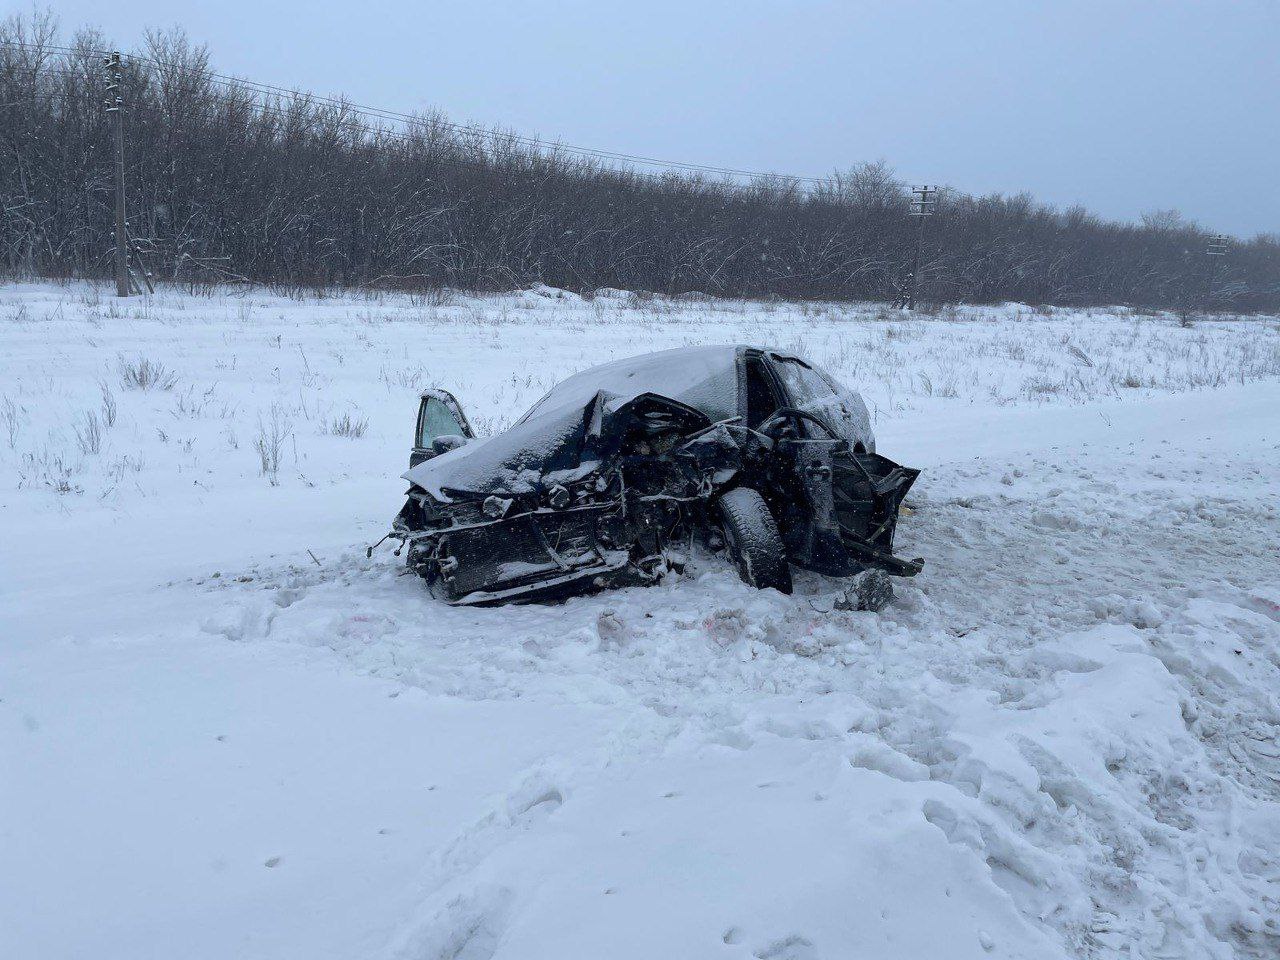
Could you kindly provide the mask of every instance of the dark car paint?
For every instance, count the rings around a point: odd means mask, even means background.
[[[468,444],[439,459],[421,445],[414,450],[432,461],[405,474],[414,483],[391,534],[409,548],[408,563],[445,599],[456,604],[490,604],[553,598],[621,583],[650,582],[670,565],[672,545],[716,528],[715,497],[737,485],[759,488],[782,527],[789,560],[796,565],[839,577],[873,566],[898,575],[914,575],[922,564],[893,557],[892,542],[899,505],[918,473],[877,455],[862,400],[801,358],[751,347],[703,348],[697,356],[675,350],[605,365],[598,378],[623,394],[599,390],[578,407],[595,381],[588,370],[555,387],[505,434]],[[655,374],[672,354],[671,363],[703,363],[712,375],[691,384],[689,398],[715,380],[716,363],[734,363],[737,416],[719,424],[679,399],[648,392],[625,396]],[[776,439],[754,432],[771,410],[752,408],[752,399],[776,410],[791,399],[777,363],[798,363],[828,384],[845,418],[838,427],[803,409]],[[749,371],[758,371],[771,398],[750,389]],[[466,421],[454,397],[446,394],[461,424]],[[725,414],[723,392],[711,404]],[[441,399],[442,391],[430,391],[422,400]],[[849,397],[861,408],[850,412]]]

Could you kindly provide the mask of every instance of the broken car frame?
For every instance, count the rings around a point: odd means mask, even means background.
[[[445,391],[425,391],[421,400],[407,498],[388,535],[403,542],[409,568],[424,578],[435,595],[455,605],[484,605],[554,599],[611,586],[650,583],[682,563],[695,539],[728,553],[745,582],[790,592],[790,564],[831,576],[848,576],[870,568],[905,577],[918,573],[923,562],[894,556],[893,543],[899,507],[919,472],[878,456],[862,399],[803,359],[760,347],[685,347],[608,364],[577,374],[555,387],[508,431],[476,441],[457,401]]]

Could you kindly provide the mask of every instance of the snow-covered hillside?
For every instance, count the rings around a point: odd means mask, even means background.
[[[0,953],[15,960],[578,958],[1267,958],[1280,951],[1280,321],[1248,318],[1195,324],[1128,312],[963,308],[920,319],[874,306],[798,306],[600,295],[589,301],[547,290],[491,297],[286,299],[255,291],[114,300],[102,286],[0,287]],[[364,556],[399,507],[418,390],[435,385],[455,391],[482,433],[502,428],[562,376],[597,362],[675,344],[755,341],[807,354],[866,395],[883,454],[925,470],[899,529],[900,552],[928,563],[882,614],[834,610],[839,583],[802,574],[794,596],[749,590],[711,557],[672,582],[548,606],[466,611],[434,603],[387,549]]]

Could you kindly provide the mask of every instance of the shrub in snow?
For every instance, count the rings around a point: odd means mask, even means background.
[[[278,474],[285,440],[292,436],[292,423],[278,405],[273,405],[267,420],[259,419],[259,431],[253,445],[259,457],[260,475],[268,477],[273,486],[278,485]]]
[[[81,422],[73,427],[78,448],[83,455],[96,455],[100,453],[102,447],[103,425],[95,412],[89,411],[82,415]]]
[[[99,382],[103,425],[109,428],[115,425],[118,414],[118,408],[114,396],[105,382]]]
[[[362,417],[353,418],[349,413],[345,413],[341,416],[334,418],[324,425],[324,431],[334,436],[356,439],[363,437],[367,431],[369,419]]]
[[[121,357],[118,363],[121,386],[129,390],[171,390],[177,383],[177,376],[166,368],[163,364],[140,356],[137,360],[130,362]]]
[[[24,411],[17,406],[12,399],[6,396],[0,404],[0,424],[3,424],[9,448],[15,449],[17,438],[21,428]]]

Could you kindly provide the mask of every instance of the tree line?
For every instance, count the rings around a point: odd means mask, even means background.
[[[580,291],[604,288],[751,297],[895,300],[909,284],[915,233],[908,188],[882,163],[864,163],[808,187],[776,176],[743,183],[686,173],[649,174],[505,133],[464,128],[433,114],[390,126],[343,102],[309,96],[275,95],[217,77],[206,50],[174,32],[150,34],[143,50],[125,58],[124,84],[128,226],[143,265],[158,279],[197,284],[240,280],[291,288],[322,286],[495,290],[540,283]],[[944,189],[925,233],[919,289],[927,300],[1075,305],[1124,304],[1147,308],[1280,310],[1280,236],[1237,241],[1217,265],[1204,255],[1209,233],[1168,210],[1135,224],[1106,221],[1081,208],[1055,209],[1024,194],[975,197]],[[100,52],[109,45],[97,30],[80,30],[62,46],[50,15],[36,14],[0,23],[0,267],[10,275],[100,277],[111,275],[113,243],[113,139]]]

